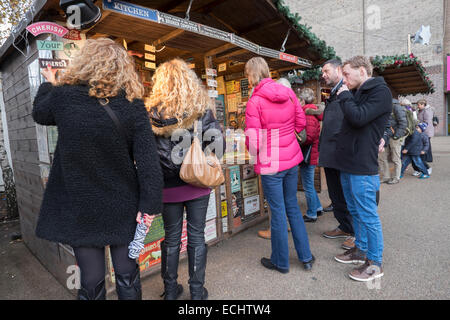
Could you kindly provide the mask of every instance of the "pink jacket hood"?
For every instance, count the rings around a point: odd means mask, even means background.
[[[287,102],[290,97],[290,93],[292,90],[288,88],[277,83],[271,79],[267,78],[262,80],[258,86],[254,89],[253,95],[261,97],[266,99],[273,103],[280,104]]]

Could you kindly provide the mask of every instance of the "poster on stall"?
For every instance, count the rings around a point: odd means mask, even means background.
[[[210,194],[209,202],[208,204],[206,217],[206,221],[213,219],[217,217],[217,213],[216,202],[215,192],[213,189]]]
[[[229,218],[226,217],[222,218],[222,229],[223,233],[229,232],[228,231],[228,219]]]
[[[249,83],[248,79],[242,79],[241,81],[240,79],[241,96],[243,98],[247,98],[249,95]]]
[[[232,194],[232,210],[233,218],[235,218],[239,217],[243,215],[243,201],[241,192],[237,192]]]
[[[207,220],[204,231],[205,235],[205,242],[207,243],[217,238],[217,230],[216,219],[213,219],[208,221]]]
[[[257,178],[252,178],[254,179],[244,180],[242,183],[242,189],[243,197],[245,198],[257,195],[258,193],[258,182]]]
[[[243,165],[243,180],[251,179],[252,178],[256,177],[256,174],[254,170],[254,165],[250,164],[245,164],[247,165]]]
[[[165,234],[163,220],[162,215],[159,215],[155,217],[144,241],[144,245],[158,240],[162,238],[164,238]]]
[[[159,240],[146,244],[139,257],[139,264],[140,270],[141,272],[146,270],[155,265],[159,264],[161,261],[161,243],[164,239],[159,239]]]
[[[222,217],[226,217],[227,215],[227,201],[222,201],[221,204],[221,213]]]
[[[226,94],[225,83],[224,78],[225,77],[221,76],[217,78],[217,90],[219,95],[223,95]]]
[[[259,195],[255,195],[257,196],[247,197],[249,198],[244,198],[244,215],[247,216],[257,212],[260,211],[260,206]]]
[[[221,185],[220,187],[221,201],[223,201],[227,199],[226,194],[226,188],[225,184]]]
[[[216,114],[216,118],[220,123],[224,123],[225,115],[225,108],[224,95],[219,95],[215,100]]]
[[[241,191],[240,174],[240,170],[239,166],[233,166],[229,168],[230,172],[230,176],[231,192],[233,193]]]

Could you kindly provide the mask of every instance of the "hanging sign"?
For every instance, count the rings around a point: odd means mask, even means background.
[[[63,37],[64,39],[73,40],[83,40],[81,36],[81,34],[80,30],[74,29],[69,29],[68,33]]]
[[[159,12],[159,23],[167,25],[181,29],[192,32],[199,33],[199,24],[185,19],[170,15],[165,13]]]
[[[37,44],[38,50],[50,50],[59,51],[63,50],[63,42],[53,41],[41,40],[37,40]]]
[[[145,68],[150,69],[151,69],[155,70],[156,68],[156,64],[152,62],[147,62],[146,60],[145,64]]]
[[[223,64],[219,64],[218,67],[218,72],[222,72],[226,71],[227,67],[227,64],[225,63],[221,63]]]
[[[208,79],[207,82],[207,86],[217,88],[218,85],[216,80]]]
[[[63,69],[67,68],[68,64],[69,64],[69,60],[63,59],[45,59],[39,58],[39,62],[40,68],[45,69],[49,65],[54,69]]]
[[[259,53],[259,46],[241,37],[234,35],[233,34],[232,40],[231,42],[242,48],[255,53]]]
[[[227,42],[231,42],[232,34],[218,29],[203,25],[199,25],[199,33],[206,36],[220,40]]]
[[[288,54],[280,52],[279,57],[280,60],[287,61],[293,63],[297,63],[299,58],[293,55]]]
[[[211,98],[217,98],[218,96],[218,91],[216,90],[208,90],[208,96]]]
[[[27,30],[35,36],[45,33],[49,33],[62,37],[69,31],[68,29],[55,23],[43,21],[44,22],[38,22],[30,25],[26,27]]]
[[[218,70],[214,69],[207,68],[206,71],[206,75],[209,76],[217,76],[217,71]]]
[[[145,54],[145,58],[146,60],[155,61],[156,58],[154,54],[146,53]]]
[[[144,49],[146,51],[150,52],[155,53],[156,49],[155,47],[151,45],[145,44]]]
[[[158,11],[133,4],[126,2],[114,0],[103,0],[103,9],[112,11],[134,17],[152,21],[158,22]]]

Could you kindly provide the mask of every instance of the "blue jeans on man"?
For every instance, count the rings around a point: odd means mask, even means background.
[[[306,216],[312,219],[317,219],[317,212],[324,210],[321,204],[314,185],[315,165],[300,165],[300,171],[302,183],[305,194],[307,205],[307,211]]]
[[[287,214],[295,247],[298,257],[301,262],[308,262],[312,259],[307,232],[301,212],[298,204],[297,195],[298,173],[298,165],[290,169],[280,172],[274,175],[262,175],[261,178],[264,194],[269,204],[271,211],[271,240],[272,248],[271,261],[278,269],[289,270],[289,259],[288,228],[286,218]]]
[[[341,182],[348,209],[352,216],[353,220],[353,226],[355,234],[355,244],[358,249],[366,254],[367,259],[371,260],[376,264],[381,266],[383,258],[383,237],[381,221],[377,212],[377,207],[376,194],[380,187],[379,175],[369,176],[354,175],[349,173],[341,172]]]

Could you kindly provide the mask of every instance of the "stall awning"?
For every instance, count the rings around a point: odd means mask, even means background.
[[[123,11],[103,9],[103,19],[89,31],[89,35],[98,34],[105,34],[147,43],[158,43],[166,45],[168,49],[165,53],[169,56],[178,55],[182,57],[185,52],[202,54],[211,53],[219,58],[224,55],[231,57],[237,61],[244,61],[256,55],[266,56],[270,66],[277,69],[293,67],[292,57],[299,57],[300,67],[308,68],[308,64],[317,65],[335,56],[334,50],[312,34],[309,27],[299,24],[299,15],[292,15],[281,0],[193,0],[189,15],[189,20],[183,31],[168,24],[156,23],[150,19],[141,19],[139,10],[129,10],[121,5],[128,2],[103,0],[95,3],[100,6],[114,6],[114,2]],[[190,2],[189,0],[129,0],[129,4],[135,5],[156,10],[161,13],[183,20],[186,16]],[[43,12],[39,19],[53,21],[62,20],[62,13],[59,7],[59,0],[47,0]],[[214,29],[206,41],[205,35],[189,31],[189,27],[194,27],[199,24]],[[266,49],[265,55],[251,50],[244,50],[248,41],[250,49],[253,43]],[[231,45],[227,39],[228,35],[241,40],[239,45]],[[286,55],[281,58],[277,55],[284,46]],[[1,48],[4,54],[6,48]]]
[[[429,76],[426,72],[420,60],[412,54],[411,55],[387,56],[377,56],[372,59],[375,71],[378,75],[383,76],[385,80],[397,95],[404,95],[429,94],[434,93],[435,89],[433,84]]]

